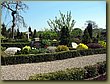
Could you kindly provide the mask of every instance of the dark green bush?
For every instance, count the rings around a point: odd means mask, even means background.
[[[38,74],[31,76],[30,76],[28,80],[84,80],[92,77],[93,78],[99,75],[100,73],[99,71],[99,73],[97,72],[101,69],[99,68],[96,66],[97,64],[96,64],[94,65],[86,66],[83,68],[73,68],[59,71],[48,73]],[[102,67],[102,65],[106,65],[106,62],[105,60],[104,62],[102,62],[98,63],[98,65],[100,67]],[[106,66],[105,67],[102,69],[106,69]],[[101,73],[102,74],[105,72]]]
[[[18,55],[5,57],[1,56],[1,64],[4,65],[15,64],[28,63],[43,62],[56,60],[60,60],[64,59],[77,57],[82,56],[96,54],[101,54],[106,53],[106,49],[90,49],[86,50],[77,50],[79,51],[75,50],[66,51],[51,53],[47,53],[43,54],[45,53],[39,54],[35,54],[31,55],[29,54],[25,55],[25,54]]]
[[[89,78],[93,77],[97,75],[98,75],[97,69],[96,65],[92,66],[88,66],[84,67],[86,71],[85,76],[86,79]]]
[[[6,47],[1,46],[1,50],[4,51],[6,50]]]
[[[84,69],[80,68],[71,68],[73,69],[68,69],[64,71],[58,71],[50,73],[38,74],[34,76],[30,76],[29,79],[30,80],[83,80],[84,78],[84,73],[85,73]]]
[[[21,48],[27,45],[29,46],[31,44],[29,42],[25,43],[24,42],[22,43],[1,43],[1,46],[8,48],[9,47],[17,47]]]
[[[105,73],[107,69],[106,68],[106,62],[105,60],[102,64],[102,62],[97,63],[97,65],[98,73],[101,74]]]
[[[65,51],[69,51],[69,48],[67,46],[63,45],[59,45],[56,49],[57,52]]]

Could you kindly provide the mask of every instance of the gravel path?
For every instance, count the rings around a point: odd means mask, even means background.
[[[30,76],[37,73],[43,73],[52,72],[65,69],[67,68],[82,67],[89,65],[92,65],[98,62],[105,61],[106,61],[106,54],[98,54],[96,55],[80,57],[73,58],[62,60],[58,60],[49,62],[33,63],[21,64],[13,65],[1,66],[1,73],[2,77],[1,75],[1,80],[27,80],[29,77]]]

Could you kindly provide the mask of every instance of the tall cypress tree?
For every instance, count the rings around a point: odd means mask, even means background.
[[[34,31],[33,38],[37,37],[36,30],[35,28]]]
[[[29,36],[32,37],[32,33],[31,28],[30,26],[29,29],[28,29],[30,33]]]
[[[90,38],[92,39],[92,24],[90,23],[89,22],[87,28]]]
[[[17,30],[17,37],[19,40],[20,36],[19,27]]]
[[[70,38],[69,29],[65,26],[63,26],[62,30],[61,28],[60,37],[60,45],[65,45],[69,46],[69,42]]]
[[[2,29],[1,34],[6,37],[7,37],[6,27],[4,23],[0,26],[2,26]]]
[[[87,27],[84,31],[84,35],[82,37],[82,43],[86,44],[91,42],[91,40]]]

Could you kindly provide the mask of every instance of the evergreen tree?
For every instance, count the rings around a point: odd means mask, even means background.
[[[82,37],[82,43],[86,44],[91,42],[91,40],[90,36],[88,32],[88,31],[87,27],[84,31],[84,35]]]
[[[29,27],[29,32],[30,32],[29,36],[32,37],[32,34],[31,27]]]
[[[35,28],[34,31],[33,38],[37,37],[36,30]]]
[[[89,22],[87,28],[90,38],[92,39],[92,24],[90,23]]]
[[[63,27],[61,30],[60,35],[60,45],[65,45],[69,46],[69,44],[70,36],[68,27],[64,26]]]
[[[17,30],[17,38],[19,39],[21,35],[20,36],[19,27]]]
[[[2,29],[1,34],[6,37],[7,37],[6,27],[4,23],[2,25]]]

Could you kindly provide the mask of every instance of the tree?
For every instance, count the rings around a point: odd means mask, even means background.
[[[74,37],[78,37],[82,36],[82,30],[79,28],[74,28],[71,33],[71,36]]]
[[[88,31],[87,27],[84,31],[84,35],[82,37],[82,43],[86,44],[91,42],[91,40],[90,36],[88,32]]]
[[[6,37],[7,37],[7,33],[5,24],[4,23],[0,26],[2,26],[2,29],[1,34]]]
[[[31,27],[29,27],[28,30],[30,32],[29,36],[32,37],[32,34]]]
[[[35,28],[34,31],[33,38],[37,37],[36,30]]]
[[[21,35],[20,36],[19,27],[17,30],[17,38],[19,39]]]
[[[11,38],[11,33],[12,31],[10,27],[7,31],[8,36],[6,37]]]
[[[87,28],[90,38],[92,39],[92,24],[90,23],[89,22]]]
[[[98,26],[95,21],[89,20],[87,21],[86,21],[85,25],[91,24],[93,26],[91,27],[95,29],[96,28],[98,28]]]
[[[60,35],[60,45],[65,45],[69,46],[70,35],[69,32],[68,27],[64,26],[63,27],[61,30]]]
[[[60,17],[58,18],[59,17],[55,17],[55,20],[50,20],[50,18],[48,22],[47,20],[47,22],[51,29],[58,33],[59,33],[64,26],[66,26],[68,28],[69,32],[71,32],[73,27],[74,27],[75,21],[76,20],[72,20],[71,12],[70,10],[69,14],[67,10],[67,14],[64,14],[60,12]]]
[[[2,9],[6,9],[6,10],[10,11],[12,18],[12,27],[11,25],[12,31],[12,37],[14,40],[14,31],[15,27],[20,27],[18,26],[23,25],[23,27],[26,27],[26,25],[24,21],[24,19],[20,14],[21,11],[23,11],[28,8],[26,4],[22,3],[23,2],[16,0],[18,1],[3,1],[1,4]]]

